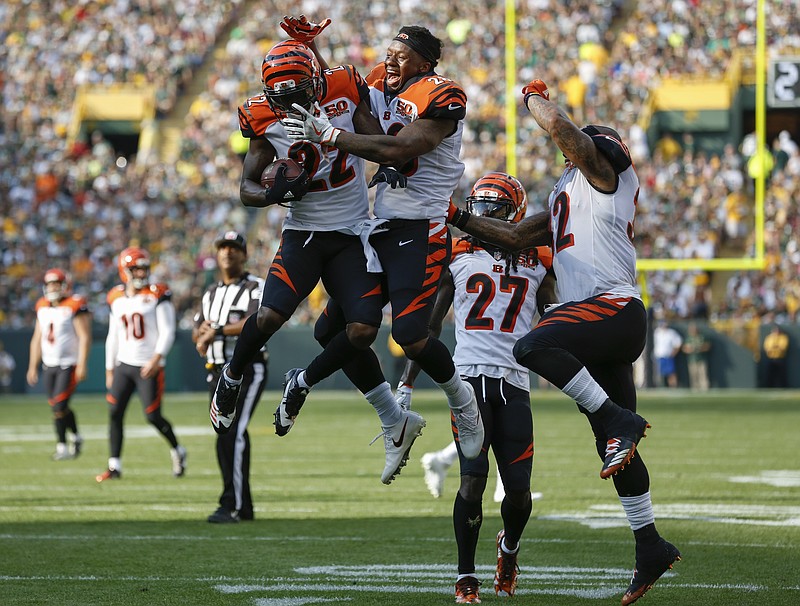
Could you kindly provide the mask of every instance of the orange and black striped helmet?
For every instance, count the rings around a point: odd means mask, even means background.
[[[292,104],[296,103],[308,109],[321,98],[321,83],[319,67],[312,51],[305,45],[294,40],[286,40],[275,45],[267,53],[262,63],[262,79],[266,96],[273,111],[280,116],[292,112]]]
[[[525,216],[527,207],[527,197],[525,189],[519,180],[505,172],[490,172],[479,179],[474,185],[469,196],[466,200],[468,210],[471,214],[496,218],[511,222],[518,222]]]

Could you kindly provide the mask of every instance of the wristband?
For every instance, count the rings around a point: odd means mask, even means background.
[[[215,335],[218,336],[224,336],[224,326],[222,325],[220,325],[216,327],[215,331]]]
[[[533,96],[538,96],[544,98],[540,93],[536,92],[530,92],[525,95],[524,99],[524,103],[527,109],[528,104],[528,100]]]
[[[455,212],[451,220],[451,224],[456,228],[463,229],[467,224],[471,215],[469,212],[459,208]]]

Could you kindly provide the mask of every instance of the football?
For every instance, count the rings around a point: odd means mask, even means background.
[[[261,185],[266,188],[271,188],[274,184],[276,174],[281,166],[286,166],[286,178],[290,180],[295,178],[303,172],[303,167],[294,160],[289,158],[278,158],[266,167],[262,173],[261,178]]]

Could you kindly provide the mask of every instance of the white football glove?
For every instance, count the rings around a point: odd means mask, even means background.
[[[407,411],[411,409],[413,387],[407,385],[401,382],[398,387],[395,393],[395,400],[402,409]]]
[[[293,103],[293,108],[303,117],[299,118],[289,116],[280,120],[288,137],[294,141],[305,140],[333,147],[341,129],[332,126],[324,111],[320,107],[315,101],[314,109],[319,115],[315,116],[300,105]]]

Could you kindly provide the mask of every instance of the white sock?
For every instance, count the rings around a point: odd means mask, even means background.
[[[445,393],[448,399],[448,403],[451,409],[459,409],[470,403],[472,394],[456,370],[452,378],[444,383],[436,383]]]
[[[368,400],[375,410],[379,417],[382,427],[386,428],[397,424],[402,418],[402,410],[395,399],[389,383],[385,381],[364,395],[367,400]]]
[[[64,454],[68,452],[67,444],[63,442],[58,442],[56,446],[56,453],[60,454]]]
[[[312,388],[311,387],[306,381],[306,372],[304,369],[297,377],[297,381],[300,387],[308,389]]]
[[[224,379],[228,384],[233,385],[241,385],[242,381],[243,381],[243,377],[242,377],[237,380],[231,378],[228,373],[228,369],[226,367],[223,371],[223,375]]]
[[[468,577],[472,577],[477,579],[477,577],[476,573],[467,573],[465,574],[460,574],[458,575],[456,580],[457,582],[464,578]]]
[[[110,457],[108,461],[108,469],[114,470],[121,471],[121,459],[117,457]]]
[[[584,366],[565,386],[562,390],[565,394],[572,398],[580,406],[589,412],[596,412],[600,407],[608,398],[607,394],[591,376],[587,369]]]
[[[625,512],[631,528],[634,531],[639,529],[649,524],[655,523],[655,519],[651,499],[649,491],[642,495],[631,497],[619,497],[621,503]]]
[[[504,537],[501,542],[500,548],[506,553],[511,554],[516,554],[519,550],[519,543],[517,546],[514,550],[511,550],[507,548],[505,537]]]
[[[437,456],[443,463],[449,467],[455,462],[458,457],[458,453],[456,443],[452,440],[448,445],[448,446],[437,452]]]

